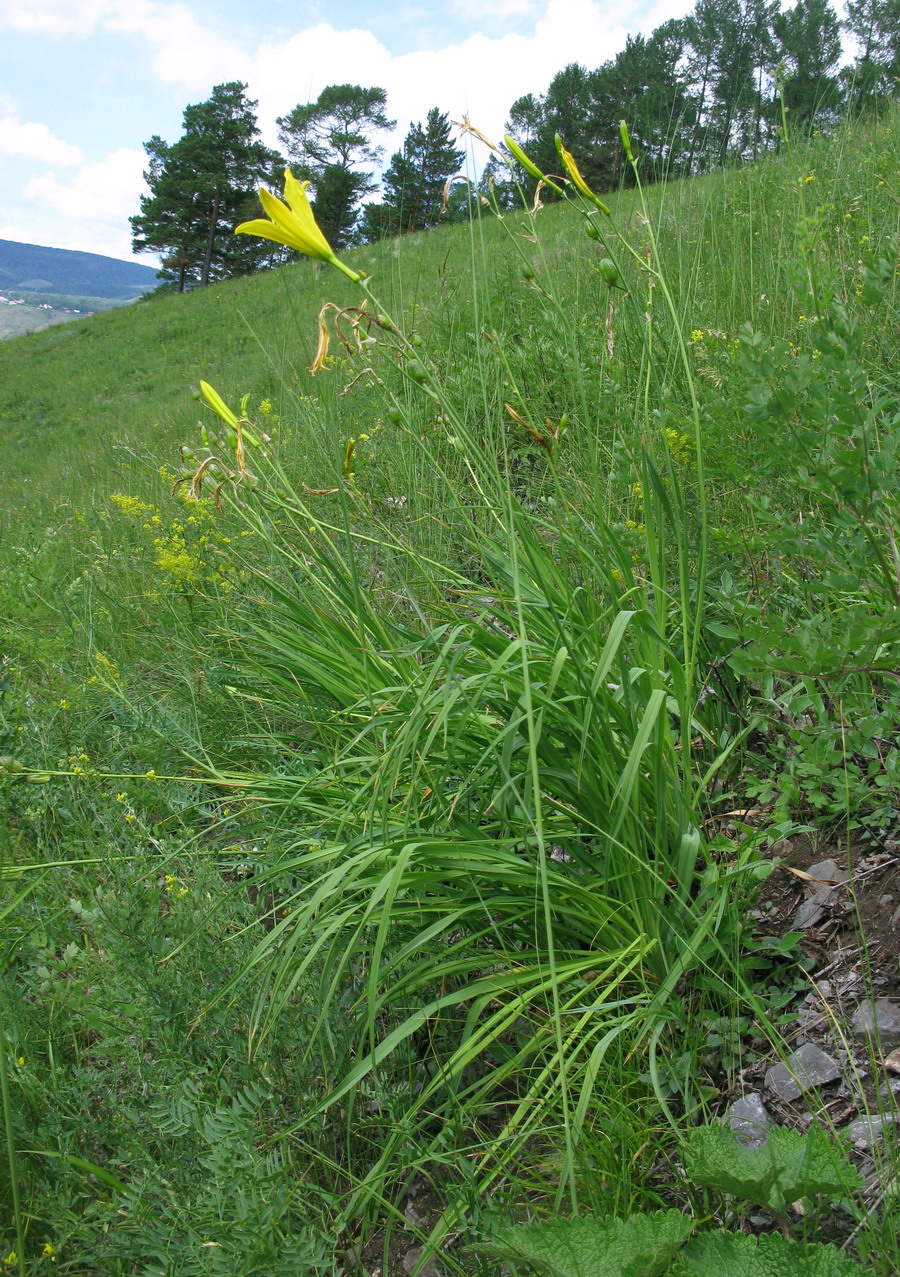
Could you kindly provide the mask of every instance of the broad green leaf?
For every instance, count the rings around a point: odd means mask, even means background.
[[[678,1210],[635,1215],[628,1219],[579,1217],[573,1219],[547,1221],[501,1230],[486,1248],[497,1258],[526,1265],[533,1271],[551,1277],[661,1277],[692,1232],[693,1220]]]
[[[699,1273],[711,1277],[855,1277],[864,1270],[836,1246],[818,1244],[802,1245],[775,1234],[767,1234],[757,1237],[719,1231],[701,1235],[683,1249],[671,1271],[671,1277],[696,1277]]]
[[[716,1124],[692,1130],[687,1138],[684,1156],[685,1172],[690,1180],[782,1213],[789,1204],[801,1198],[819,1195],[841,1196],[861,1188],[860,1178],[841,1151],[832,1146],[826,1135],[816,1126],[804,1134],[781,1127],[774,1128],[760,1149],[751,1149],[741,1143],[728,1128]]]

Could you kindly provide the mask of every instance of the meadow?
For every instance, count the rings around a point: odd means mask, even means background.
[[[761,938],[757,902],[791,838],[856,853],[897,839],[900,828],[897,655],[900,636],[898,286],[900,115],[787,147],[758,165],[609,197],[609,213],[579,196],[501,217],[479,204],[472,222],[347,251],[359,284],[314,261],[139,304],[0,344],[0,444],[4,468],[0,576],[4,1152],[0,1256],[8,1271],[119,1275],[414,1273],[580,1273],[757,1271],[748,1217],[767,1209],[783,1273],[898,1272],[889,1141],[878,1185],[863,1187],[831,1138],[816,1147],[817,1173],[736,1172],[697,1147],[750,1062],[785,1056],[788,1017],[811,980],[800,932]],[[540,1239],[563,1219],[605,1219],[606,1238],[584,1260],[564,1235],[549,1258]],[[616,1230],[635,1218],[654,1235],[639,1255]],[[511,1224],[536,1227],[532,1252]]]

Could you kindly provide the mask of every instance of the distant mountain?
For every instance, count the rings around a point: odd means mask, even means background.
[[[136,262],[128,262],[96,254],[37,246],[0,239],[0,291],[7,292],[52,293],[64,295],[115,299],[121,301],[135,299],[158,285],[156,268]]]

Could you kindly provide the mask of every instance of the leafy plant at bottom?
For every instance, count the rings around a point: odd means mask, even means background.
[[[692,1130],[687,1137],[684,1155],[686,1175],[696,1184],[712,1187],[761,1206],[780,1216],[791,1203],[801,1198],[829,1194],[839,1197],[862,1186],[857,1172],[839,1156],[823,1131],[814,1125],[806,1135],[783,1127],[773,1128],[761,1148],[750,1148],[736,1140],[725,1126],[711,1125]]]
[[[724,1230],[702,1233],[690,1240],[697,1222],[676,1210],[631,1215],[625,1219],[580,1217],[566,1220],[555,1219],[501,1229],[480,1250],[506,1261],[524,1264],[547,1277],[688,1277],[693,1273],[731,1277],[846,1277],[862,1271],[856,1262],[831,1245],[798,1243],[776,1233],[757,1237]],[[820,1194],[841,1195],[861,1187],[860,1177],[818,1127],[805,1134],[775,1127],[760,1150],[747,1148],[725,1126],[713,1125],[696,1129],[687,1136],[684,1160],[687,1177],[699,1185],[709,1186],[780,1214],[791,1201]]]

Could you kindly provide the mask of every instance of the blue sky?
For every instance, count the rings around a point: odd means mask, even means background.
[[[237,79],[248,83],[266,142],[277,146],[275,119],[300,102],[312,101],[328,83],[379,85],[388,91],[388,114],[398,120],[395,134],[381,139],[390,155],[411,125],[435,105],[458,121],[465,112],[487,136],[499,136],[512,102],[524,92],[543,92],[553,75],[569,61],[595,67],[619,51],[629,32],[646,31],[691,9],[691,0],[451,0],[437,7],[416,1],[346,0],[339,8],[312,0],[181,0],[0,0],[0,238],[130,258],[129,215],[138,211],[145,164],[144,142],[156,133],[171,142],[179,137],[184,106],[205,100],[215,84]]]

